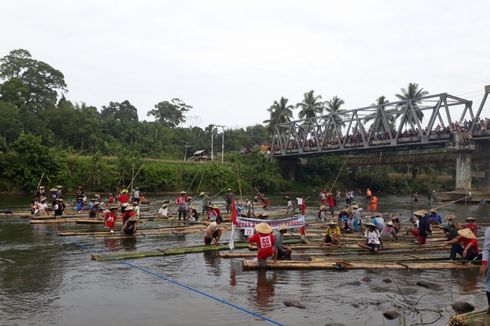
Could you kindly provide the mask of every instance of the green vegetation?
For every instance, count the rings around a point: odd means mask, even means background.
[[[311,159],[299,165],[295,183],[288,180],[286,170],[278,162],[258,153],[259,145],[271,143],[271,133],[277,124],[293,120],[294,107],[283,97],[269,108],[270,116],[266,126],[260,124],[236,129],[217,130],[216,126],[198,127],[182,127],[192,106],[177,98],[159,101],[148,113],[156,121],[140,121],[137,108],[127,100],[111,101],[100,109],[84,103],[73,103],[65,97],[68,92],[63,73],[48,64],[33,58],[27,50],[17,49],[0,59],[0,191],[33,191],[44,173],[44,184],[51,187],[61,183],[69,192],[80,184],[93,191],[113,191],[130,183],[133,174],[142,166],[135,184],[145,191],[157,192],[187,190],[217,192],[229,186],[238,191],[239,185],[244,193],[251,193],[256,189],[268,193],[285,191],[308,193],[319,187],[330,188],[344,162],[343,158],[328,157]],[[404,167],[400,170],[384,167],[372,167],[368,169],[353,169],[346,167],[337,180],[335,189],[362,188],[367,186],[387,192],[407,192],[418,187],[418,180]],[[302,102],[296,104],[300,117],[313,118],[325,111],[337,120],[344,112],[341,108],[345,101],[336,96],[325,102],[312,90],[305,93]],[[210,149],[212,135],[220,147],[220,133],[224,133],[225,162],[182,162],[182,158],[199,149]],[[415,84],[411,84],[397,97],[413,99],[413,105],[417,105],[417,99],[426,93]],[[427,187],[425,183],[438,184],[437,178],[429,177],[419,188]],[[237,154],[244,148],[248,149],[248,155]]]

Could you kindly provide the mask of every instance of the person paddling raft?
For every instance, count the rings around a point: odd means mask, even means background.
[[[454,260],[456,259],[456,254],[460,255],[466,260],[473,260],[479,256],[479,251],[477,238],[473,232],[468,228],[458,230],[458,237],[446,242],[444,246],[445,247],[452,245],[449,259]]]
[[[273,257],[275,250],[275,238],[272,232],[272,227],[265,222],[261,222],[255,226],[256,233],[247,240],[250,244],[256,243],[257,247],[257,255],[258,263],[259,267],[265,267],[266,263],[267,257]]]
[[[358,243],[358,246],[365,249],[370,250],[368,251],[375,254],[379,254],[379,251],[383,243],[380,233],[375,224],[374,224],[370,222],[362,224],[366,227],[365,236],[366,240],[365,243]]]

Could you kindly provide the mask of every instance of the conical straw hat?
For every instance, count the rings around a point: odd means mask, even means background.
[[[458,230],[458,233],[459,235],[468,239],[476,239],[476,237],[474,233],[468,228],[466,228],[464,229]]]
[[[260,233],[265,234],[270,234],[272,231],[272,227],[268,224],[264,222],[261,222],[255,226],[255,230]]]

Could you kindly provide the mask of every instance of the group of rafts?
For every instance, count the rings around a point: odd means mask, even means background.
[[[479,257],[478,252],[478,230],[471,218],[467,218],[468,225],[456,223],[453,216],[448,216],[447,224],[428,223],[427,234],[422,234],[429,214],[419,210],[415,214],[417,225],[412,224],[404,228],[396,217],[386,220],[382,230],[378,230],[379,225],[373,224],[381,216],[363,217],[361,227],[356,231],[346,227],[343,221],[334,219],[327,222],[315,220],[307,223],[301,234],[283,224],[273,230],[267,220],[255,225],[255,235],[251,236],[248,241],[234,241],[234,250],[229,250],[228,243],[221,242],[208,245],[175,248],[145,252],[113,253],[106,255],[93,255],[92,258],[98,260],[115,260],[205,252],[210,251],[221,251],[221,258],[243,258],[243,269],[330,269],[334,270],[357,269],[415,269],[419,270],[438,269],[467,269],[478,268]],[[217,222],[203,221],[190,225],[182,225],[154,228],[139,227],[138,232],[133,236],[161,236],[173,234],[201,233],[205,235],[210,223],[214,232]],[[90,236],[98,238],[124,238],[124,235],[109,234],[103,230],[98,231],[60,232],[59,236]],[[104,223],[98,219],[78,219],[79,213],[63,218],[68,222],[75,217],[76,222]],[[44,223],[50,221],[49,217],[33,217],[30,223]],[[232,228],[229,220],[217,225],[220,230],[227,231]],[[388,240],[381,236],[390,227],[395,235]],[[275,248],[275,242],[280,242],[283,250],[288,252],[277,257],[276,253],[282,250]],[[140,215],[140,220],[155,217],[155,213],[148,212]],[[450,251],[465,256],[461,258],[450,260]]]

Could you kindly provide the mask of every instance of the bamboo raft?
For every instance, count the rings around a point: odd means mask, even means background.
[[[159,250],[144,252],[131,252],[115,253],[106,255],[102,255],[92,254],[91,257],[94,260],[100,261],[111,260],[121,260],[143,258],[149,257],[164,256],[187,254],[196,253],[200,253],[212,251],[216,251],[229,250],[229,246],[227,242],[223,244],[215,245],[202,245],[187,247],[183,247],[171,248],[164,250]],[[233,246],[237,249],[244,249],[248,247],[248,243],[244,242],[235,242]],[[297,243],[302,242],[302,239],[291,239],[284,243]]]
[[[478,310],[471,312],[463,314],[451,316],[448,323],[448,326],[475,326],[490,325],[490,315],[485,308],[481,310]]]
[[[59,218],[57,219],[37,220],[32,220],[32,219],[28,222],[31,224],[60,224],[67,223],[86,224],[103,224],[105,223],[101,220],[96,219],[92,218],[81,218],[77,219],[73,218]]]
[[[273,262],[274,261],[267,261],[267,265],[264,267],[260,267],[257,260],[246,259],[242,261],[243,270],[254,270],[263,268],[267,269],[296,270],[343,270],[366,269],[406,270],[429,270],[452,269],[462,270],[479,268],[479,266],[474,264],[464,264],[453,262],[437,262],[433,261],[429,262],[352,262],[340,260],[310,261],[285,261],[285,260]]]

